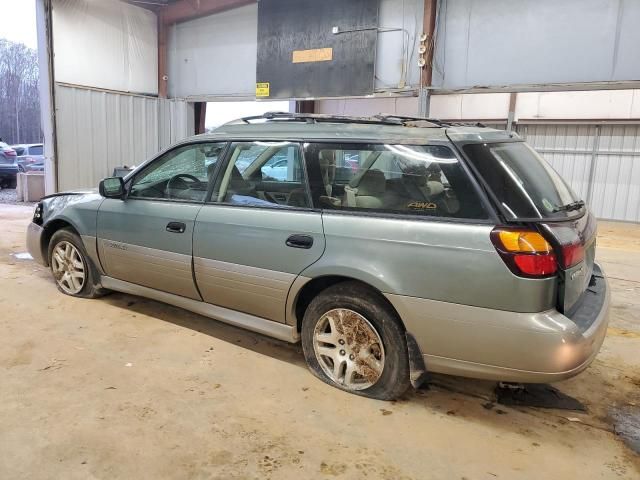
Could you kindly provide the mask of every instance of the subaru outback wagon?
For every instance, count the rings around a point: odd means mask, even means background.
[[[433,120],[386,116],[359,118],[273,113],[234,121],[209,134],[192,137],[169,148],[124,177],[103,179],[97,192],[71,192],[47,196],[37,205],[27,238],[30,253],[38,262],[50,267],[59,289],[67,295],[92,298],[111,290],[147,297],[288,342],[301,342],[308,367],[321,380],[340,389],[379,399],[394,399],[429,372],[513,382],[551,382],[577,375],[593,361],[604,339],[608,320],[609,287],[601,269],[594,261],[596,224],[584,203],[543,159],[516,134],[477,126],[452,125]]]

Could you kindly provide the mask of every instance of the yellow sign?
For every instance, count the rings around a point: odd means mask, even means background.
[[[269,82],[265,82],[263,83],[256,83],[256,97],[269,97],[270,95],[270,86]]]
[[[332,59],[333,52],[332,48],[321,48],[319,49],[301,50],[297,50],[293,51],[292,63],[301,63],[314,62],[331,61]]]

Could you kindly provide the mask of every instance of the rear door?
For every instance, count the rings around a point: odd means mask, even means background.
[[[209,303],[278,322],[284,322],[287,295],[291,285],[300,272],[320,258],[324,250],[324,238],[321,213],[310,208],[308,188],[299,144],[289,142],[236,142],[231,145],[227,161],[222,167],[216,180],[211,202],[204,205],[197,216],[193,242],[194,265],[196,282],[204,300]],[[283,159],[287,159],[287,167],[283,170]],[[277,163],[278,171],[271,167]]]

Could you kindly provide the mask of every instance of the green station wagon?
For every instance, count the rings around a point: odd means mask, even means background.
[[[593,361],[604,339],[608,322],[609,286],[595,259],[596,220],[558,174],[514,133],[477,126],[452,125],[434,120],[392,116],[361,118],[279,113],[239,120],[176,144],[122,178],[105,178],[97,191],[60,193],[41,199],[27,234],[29,251],[36,260],[50,268],[60,291],[76,297],[95,297],[111,290],[147,297],[288,342],[301,342],[307,363],[316,376],[335,387],[369,397],[392,400],[433,372],[512,382],[551,382],[577,375]]]

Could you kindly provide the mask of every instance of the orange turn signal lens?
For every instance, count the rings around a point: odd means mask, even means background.
[[[500,230],[498,234],[500,241],[507,252],[523,252],[544,254],[552,252],[552,247],[539,233],[530,231],[506,230]]]
[[[540,233],[530,230],[525,230],[497,227],[491,233],[491,240],[500,256],[507,266],[515,275],[528,278],[545,278],[555,275],[557,271],[557,260],[553,248]]]

